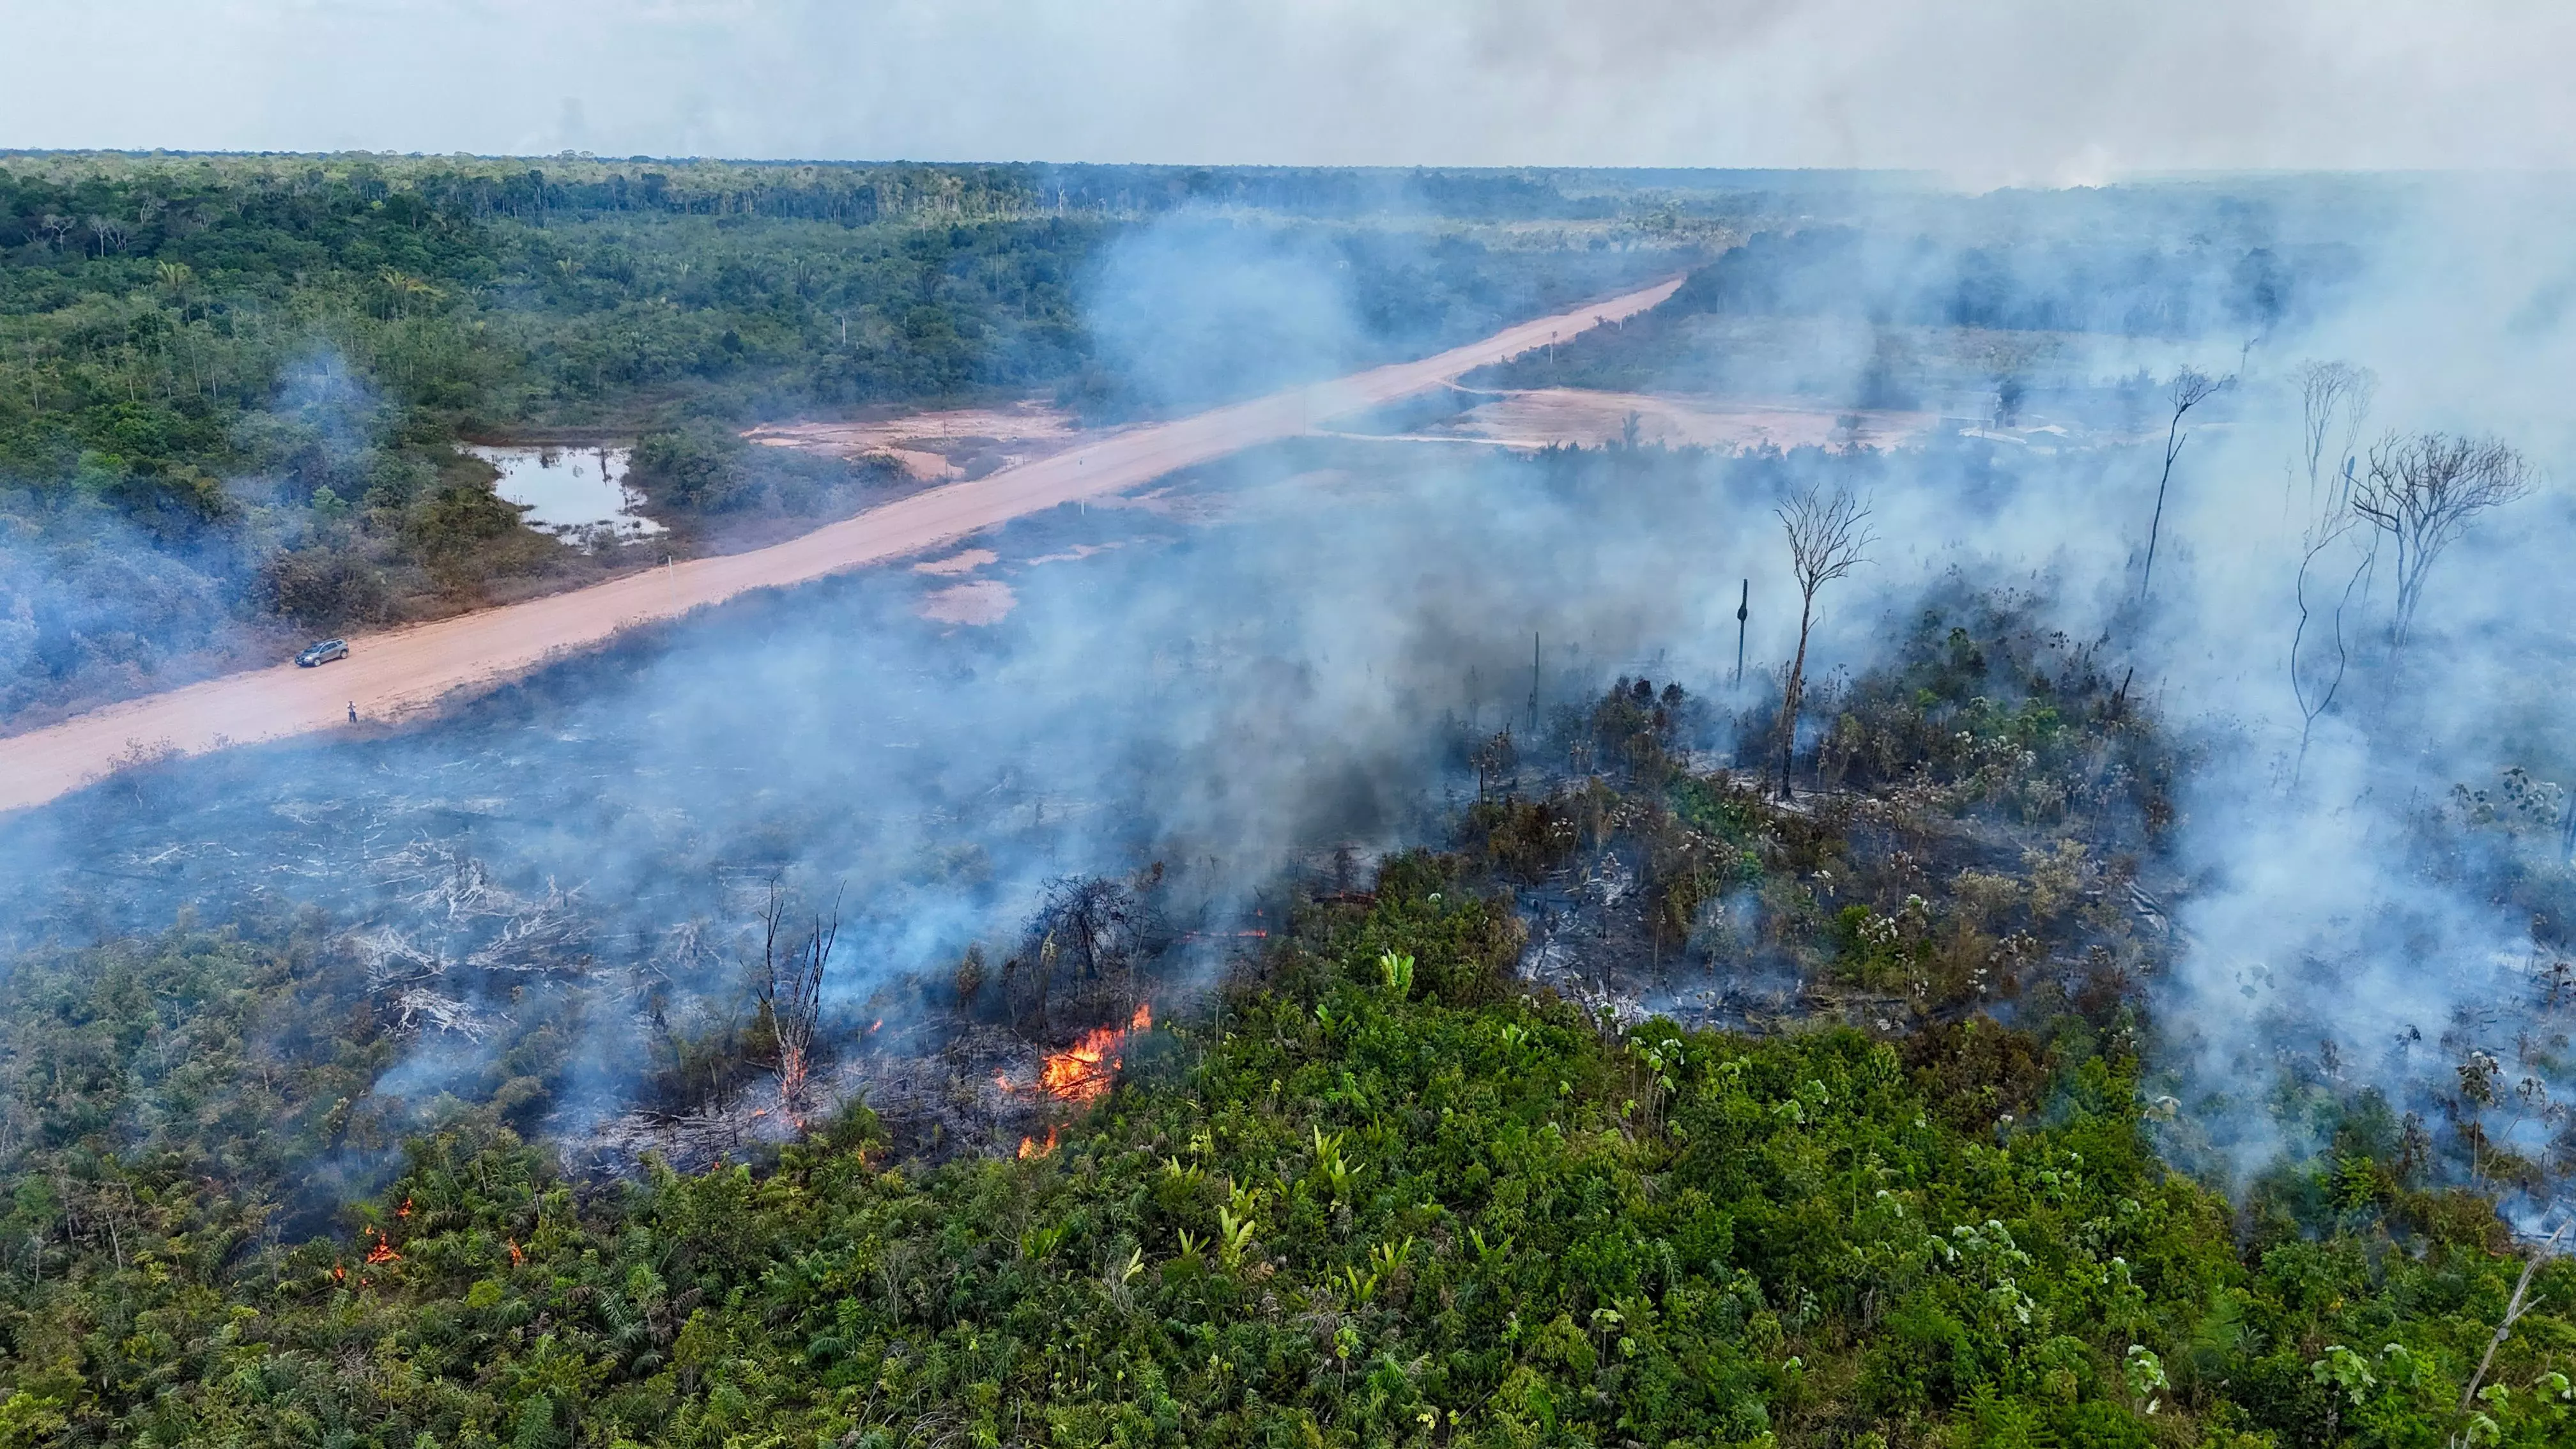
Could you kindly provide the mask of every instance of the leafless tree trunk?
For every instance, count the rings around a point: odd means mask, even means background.
[[[2394,543],[2397,598],[2390,638],[2392,651],[2404,647],[2431,565],[2476,514],[2515,501],[2530,492],[2530,468],[2521,453],[2501,441],[2428,433],[2407,438],[2391,433],[2370,451],[2367,476],[2351,490],[2350,508]]]
[[[1746,633],[1749,616],[1749,578],[1742,581],[1739,607],[1735,615],[1739,625],[1739,648],[1733,679],[1734,685],[1741,687],[1743,673]]]
[[[2141,601],[2147,597],[2160,535],[2161,518],[2175,461],[2189,435],[2180,433],[2180,423],[2190,410],[2227,385],[2232,379],[2215,379],[2187,366],[2177,373],[2169,389],[2169,400],[2172,408],[2167,442],[2141,582]]]
[[[792,1108],[804,1101],[812,1064],[812,1049],[819,1021],[821,993],[828,964],[836,946],[839,923],[839,896],[829,917],[815,915],[802,935],[788,939],[782,950],[782,933],[786,930],[787,898],[784,889],[773,882],[761,917],[764,930],[762,969],[754,984],[760,1005],[770,1023],[776,1046],[782,1104]]]
[[[2307,638],[2315,611],[2306,588],[2321,558],[2348,542],[2358,522],[2347,507],[2320,529],[2313,529],[2303,540],[2304,552],[2293,590],[2298,616],[2291,647],[2289,669],[2295,698],[2302,713],[2302,728],[2291,778],[2293,788],[2299,783],[2315,723],[2333,704],[2350,665],[2349,642],[2344,631],[2345,617],[2357,594],[2366,594],[2366,580],[2378,555],[2375,547],[2353,549],[2354,565],[2326,615],[2323,647],[2311,649]]]
[[[2294,372],[2300,388],[2302,408],[2302,463],[2308,488],[2306,516],[2313,521],[2341,512],[2352,474],[2352,457],[2360,429],[2371,408],[2377,380],[2372,371],[2343,362],[2308,361]]]
[[[1871,511],[1864,501],[1839,488],[1829,495],[1810,484],[1776,510],[1786,532],[1795,577],[1802,596],[1800,624],[1796,649],[1786,682],[1780,721],[1781,753],[1780,796],[1789,799],[1797,719],[1803,695],[1805,659],[1809,643],[1815,598],[1823,583],[1842,577],[1865,560],[1865,551],[1873,539],[1867,523]]]
[[[2304,471],[2307,486],[2306,523],[2301,536],[2301,562],[2293,585],[2297,617],[2289,658],[2290,683],[2302,715],[2302,731],[2290,781],[2298,784],[2316,721],[2332,706],[2349,669],[2351,649],[2344,622],[2358,595],[2365,596],[2377,556],[2375,533],[2356,544],[2354,536],[2361,521],[2350,505],[2355,482],[2352,451],[2375,392],[2375,375],[2348,363],[2310,361],[2296,371],[2301,396],[2301,454],[2294,468]],[[2312,600],[2309,584],[2328,559],[2347,576],[2340,589]],[[2325,608],[2321,640],[2312,643],[2309,636],[2320,608]]]
[[[2459,1412],[2468,1413],[2474,1406],[2478,1389],[2492,1363],[2495,1354],[2517,1323],[2540,1300],[2527,1297],[2531,1281],[2540,1265],[2548,1259],[2569,1224],[2563,1221],[2527,1262],[2508,1303],[2506,1310],[2462,1396]]]

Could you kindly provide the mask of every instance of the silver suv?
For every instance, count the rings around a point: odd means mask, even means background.
[[[313,643],[296,656],[296,663],[301,667],[314,667],[326,662],[346,658],[349,652],[347,642],[335,639]]]

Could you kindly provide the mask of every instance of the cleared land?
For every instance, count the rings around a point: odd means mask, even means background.
[[[1251,446],[1311,431],[1319,421],[1402,398],[1577,331],[1652,308],[1680,285],[1677,277],[1648,288],[1521,324],[1460,348],[1156,425],[1124,431],[978,479],[936,487],[767,548],[692,560],[528,602],[353,639],[350,659],[312,670],[282,664],[113,705],[52,726],[0,740],[0,811],[42,804],[137,758],[188,754],[345,727],[351,705],[368,722],[399,721],[427,711],[452,694],[489,687],[562,654],[593,646],[628,627],[675,617],[755,589],[782,586],[923,551],[947,540],[1074,500],[1115,493]]]
[[[1793,402],[1767,402],[1662,394],[1548,388],[1504,393],[1424,433],[1532,448],[1568,443],[1591,446],[1622,439],[1633,415],[1638,443],[1714,447],[1728,452],[1769,446],[1785,450],[1808,446],[1880,448],[1892,446],[1936,426],[1939,417],[1930,413],[1825,408]]]
[[[755,444],[831,454],[852,459],[881,458],[896,463],[913,479],[943,481],[983,476],[1050,455],[1107,434],[1085,431],[1070,413],[1034,402],[1024,402],[1005,407],[915,412],[875,419],[788,422],[762,425],[746,431],[745,438]]]

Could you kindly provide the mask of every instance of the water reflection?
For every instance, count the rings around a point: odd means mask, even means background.
[[[641,515],[643,494],[625,485],[630,449],[468,445],[463,450],[500,471],[494,490],[503,500],[524,507],[527,524],[541,532],[582,537],[587,541],[628,541],[664,531],[661,524]]]

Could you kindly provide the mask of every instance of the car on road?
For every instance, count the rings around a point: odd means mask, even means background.
[[[314,667],[326,662],[346,658],[349,652],[347,643],[343,640],[335,639],[313,643],[296,656],[296,663],[301,667]]]

